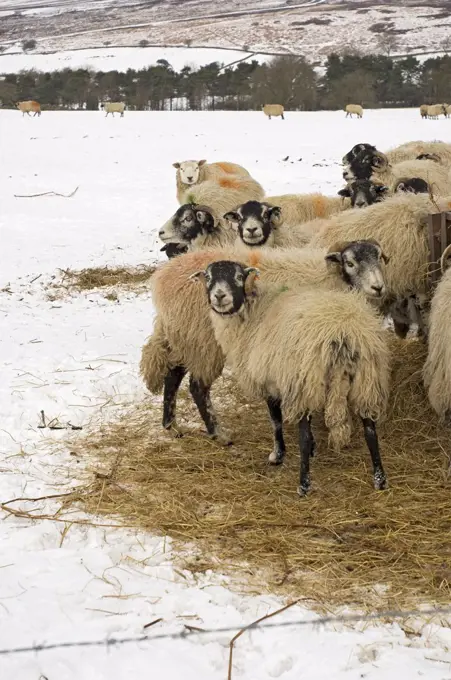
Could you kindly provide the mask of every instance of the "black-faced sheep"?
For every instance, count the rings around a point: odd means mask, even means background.
[[[360,152],[365,151],[369,151],[373,152],[377,151],[376,147],[368,143],[358,143],[352,147],[352,149],[343,156],[342,161],[343,165],[348,165],[352,159],[356,157]]]
[[[379,245],[374,241],[334,244],[328,251],[324,249],[284,250],[263,249],[255,251],[239,248],[193,252],[177,257],[158,267],[151,280],[152,296],[157,314],[153,333],[143,348],[140,366],[141,374],[150,392],[157,394],[164,388],[163,426],[167,429],[178,431],[175,414],[177,392],[184,375],[190,373],[190,390],[209,434],[224,443],[229,443],[228,435],[220,430],[210,399],[210,387],[222,373],[224,362],[222,353],[214,337],[204,293],[198,285],[187,286],[186,282],[193,273],[218,260],[235,259],[249,265],[259,264],[261,280],[292,286],[309,285],[327,290],[346,290],[353,288],[360,290],[372,300],[378,301],[385,291],[383,262],[387,260]]]
[[[434,195],[444,196],[450,193],[451,186],[448,168],[430,160],[422,160],[404,161],[391,166],[386,155],[379,152],[372,152],[362,151],[354,158],[344,170],[343,177],[348,182],[358,179],[371,179],[383,183],[393,192],[395,186],[400,179],[416,177],[427,181]]]
[[[338,191],[339,195],[344,198],[350,198],[351,203],[351,207],[364,208],[375,203],[383,200],[386,196],[389,190],[385,185],[374,182],[368,179],[360,179],[350,182],[345,188]]]
[[[280,464],[285,456],[282,418],[298,423],[301,461],[298,494],[304,496],[310,490],[310,459],[313,455],[315,444],[311,427],[313,414],[322,413],[329,432],[329,444],[337,451],[349,443],[351,436],[351,412],[361,418],[373,468],[373,481],[376,491],[386,488],[386,478],[380,455],[375,422],[384,412],[388,398],[390,354],[380,320],[359,293],[332,292],[307,287],[298,291],[255,282],[259,270],[231,261],[216,261],[193,275],[203,279],[207,293],[214,334],[235,377],[250,399],[265,399],[274,433],[274,447],[268,459],[272,464]]]
[[[451,323],[451,246],[448,246],[443,253],[441,260],[442,277],[436,288],[432,299],[429,323],[428,353],[423,372],[424,382],[431,405],[444,423],[451,426],[451,345],[449,338]]]
[[[159,229],[159,238],[165,243],[167,247],[171,246],[171,252],[175,255],[180,253],[176,251],[198,250],[210,247],[219,247],[236,242],[236,231],[225,220],[218,218],[212,209],[205,206],[188,203],[179,207],[173,216]]]
[[[428,183],[424,180],[417,177],[411,178],[402,178],[398,180],[394,186],[394,193],[401,192],[412,193],[416,194],[421,193],[430,193],[430,189]]]

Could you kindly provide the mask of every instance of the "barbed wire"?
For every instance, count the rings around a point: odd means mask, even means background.
[[[260,630],[291,627],[303,627],[308,626],[317,627],[328,624],[338,623],[347,624],[373,621],[385,618],[394,619],[405,619],[415,616],[421,617],[451,614],[451,606],[444,608],[431,608],[419,610],[388,610],[365,615],[361,614],[336,616],[326,616],[313,619],[300,619],[296,620],[262,623],[262,619],[243,626],[226,626],[207,629],[187,626],[185,630],[171,633],[157,633],[153,635],[145,634],[118,638],[110,637],[100,640],[94,640],[72,641],[38,644],[27,646],[0,649],[0,655],[14,655],[22,653],[38,653],[58,649],[96,647],[112,647],[135,643],[152,642],[160,640],[181,640],[196,635],[208,635],[239,632],[258,629]]]

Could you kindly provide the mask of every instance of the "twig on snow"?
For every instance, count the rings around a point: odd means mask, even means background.
[[[23,198],[29,198],[45,196],[52,195],[66,198],[70,198],[73,197],[78,190],[78,185],[75,190],[68,194],[67,195],[53,191],[49,191],[41,193],[34,194],[28,195],[18,195],[14,194],[14,197]]]
[[[231,640],[229,644],[229,658],[228,673],[227,680],[232,680],[232,668],[233,654],[234,644],[239,637],[245,632],[250,629],[255,627],[263,621],[283,612],[284,611],[299,603],[300,599],[298,599],[281,608],[260,618],[241,629]]]
[[[159,618],[154,620],[143,626],[144,631],[146,629],[147,629],[160,622],[164,620],[163,619],[162,617]]]

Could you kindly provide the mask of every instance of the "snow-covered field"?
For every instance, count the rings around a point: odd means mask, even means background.
[[[136,48],[125,47],[123,48],[105,48],[86,50],[75,50],[47,54],[11,53],[6,52],[0,55],[0,73],[14,73],[24,70],[33,69],[47,72],[69,68],[91,68],[97,71],[140,69],[156,64],[157,60],[166,59],[177,72],[187,65],[198,67],[216,61],[220,63],[228,64],[252,54],[244,51],[201,48],[188,49],[184,47],[163,48],[158,47]],[[270,57],[262,55],[256,55],[251,58],[260,62],[267,61]]]
[[[285,121],[267,119],[260,113],[126,113],[124,118],[107,118],[96,112],[43,113],[41,118],[23,118],[17,111],[0,111],[0,199],[1,249],[0,286],[0,501],[63,492],[78,479],[77,464],[67,448],[58,453],[48,440],[60,439],[68,433],[37,429],[39,412],[84,427],[110,417],[122,406],[146,397],[138,375],[140,348],[152,328],[152,306],[148,294],[119,293],[119,302],[108,301],[102,291],[77,294],[50,301],[45,286],[64,269],[101,265],[151,263],[160,254],[155,232],[176,208],[173,161],[195,158],[241,162],[272,194],[318,189],[331,195],[341,187],[340,157],[356,142],[367,141],[384,148],[412,139],[451,139],[451,121],[421,121],[417,111],[367,110],[362,120],[346,120],[342,112],[288,113]],[[244,596],[229,589],[227,580],[208,573],[197,579],[174,568],[170,541],[130,530],[14,518],[5,514],[0,527],[0,648],[141,635],[144,625],[162,617],[148,632],[149,636],[185,632],[184,624],[205,628],[245,625],[284,604],[271,595]],[[282,627],[245,633],[236,643],[233,679],[386,680],[422,678],[441,680],[451,679],[451,629],[418,621],[413,627],[420,633],[407,636],[398,624],[375,626]],[[228,647],[233,631],[109,647],[60,648],[49,651],[0,656],[0,680],[114,680],[159,678],[193,680],[223,680],[227,677]],[[312,613],[297,605],[273,621],[315,618]],[[50,196],[15,198],[13,194],[34,194],[51,191],[68,194],[79,187],[73,198]],[[48,501],[26,506],[44,512],[53,508]]]

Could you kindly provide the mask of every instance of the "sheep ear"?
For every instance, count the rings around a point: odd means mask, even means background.
[[[194,283],[201,281],[205,282],[206,276],[205,277],[205,272],[204,270],[200,270],[188,276],[188,280]]]
[[[350,197],[350,192],[349,188],[343,188],[337,192],[338,195],[344,198],[346,197]]]
[[[223,219],[224,219],[229,222],[232,227],[237,231],[238,227],[240,220],[240,216],[237,212],[233,211],[229,211],[223,215]]]
[[[205,159],[198,161],[199,168],[200,167],[207,163],[208,162]]]
[[[245,294],[248,296],[253,294],[255,290],[255,284],[257,279],[259,275],[259,270],[254,267],[248,267],[244,269],[246,278],[244,286]]]
[[[406,186],[404,182],[399,182],[397,186],[395,191],[398,192],[402,192],[406,191]]]
[[[384,194],[389,191],[389,188],[387,186],[383,185],[374,185],[374,186],[376,193],[380,194]]]
[[[172,164],[174,168],[179,169],[181,165],[180,162],[176,162]]]
[[[372,167],[379,168],[384,168],[388,166],[388,161],[385,155],[379,152],[375,154],[374,154],[372,158]]]
[[[274,223],[276,222],[278,223],[282,216],[282,211],[281,207],[277,206],[274,206],[269,209],[269,213],[270,221],[273,227],[274,227],[278,226]]]
[[[451,266],[451,245],[449,245],[445,250],[442,255],[440,261],[442,274],[444,274],[447,269]]]
[[[326,262],[336,263],[341,265],[342,263],[342,253],[338,251],[334,252],[332,252],[328,253],[325,257]]]
[[[208,221],[208,219],[210,216],[208,212],[204,210],[197,210],[196,213],[196,217],[198,221],[202,224],[203,224]]]

